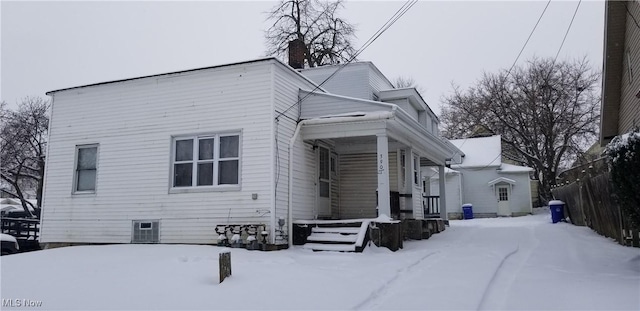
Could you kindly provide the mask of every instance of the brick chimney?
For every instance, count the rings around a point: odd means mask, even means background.
[[[288,62],[291,67],[295,69],[300,69],[304,68],[305,51],[306,49],[305,45],[303,41],[299,39],[294,39],[296,40],[289,41],[288,50]]]

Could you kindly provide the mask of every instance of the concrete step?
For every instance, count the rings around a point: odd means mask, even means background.
[[[329,242],[344,242],[355,243],[358,238],[358,234],[352,234],[330,233],[317,233],[313,232],[307,239],[308,241]]]
[[[310,249],[316,251],[330,251],[351,252],[355,252],[356,249],[355,244],[329,244],[311,243],[307,243],[303,245],[304,250],[305,249]]]
[[[312,229],[312,233],[332,233],[351,234],[358,234],[360,230],[360,227],[313,227]]]

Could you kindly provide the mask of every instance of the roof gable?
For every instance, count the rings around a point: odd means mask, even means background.
[[[488,167],[501,166],[501,135],[496,135],[494,136],[451,140],[451,143],[463,152],[465,156],[462,159],[462,163],[453,163],[452,168]]]

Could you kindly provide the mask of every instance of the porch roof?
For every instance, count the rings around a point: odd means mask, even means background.
[[[303,117],[302,136],[304,140],[319,139],[341,139],[357,137],[384,135],[400,143],[415,149],[420,156],[428,158],[437,165],[444,165],[447,158],[460,151],[454,146],[444,139],[431,133],[405,111],[394,104],[379,102],[323,93],[313,93],[301,90],[301,94],[310,98],[304,103],[314,107],[303,108]]]

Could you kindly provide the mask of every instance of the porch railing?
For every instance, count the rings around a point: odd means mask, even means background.
[[[424,213],[425,217],[430,216],[438,216],[439,218],[440,210],[440,200],[439,196],[435,196],[423,195],[423,205]]]
[[[20,251],[26,251],[39,249],[40,219],[11,218],[3,217],[0,220],[0,230],[2,233],[9,234],[15,237],[20,247]]]

